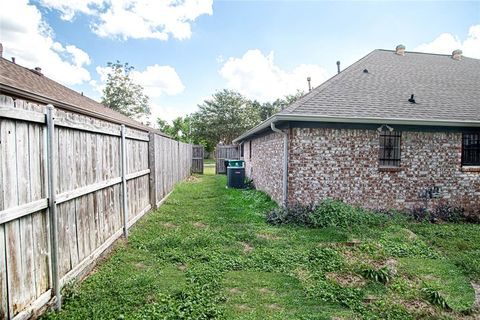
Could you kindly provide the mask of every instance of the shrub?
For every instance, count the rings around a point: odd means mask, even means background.
[[[372,226],[375,225],[380,225],[385,222],[386,222],[387,218],[384,214],[378,214],[364,210],[363,209],[346,204],[342,201],[327,199],[318,204],[312,212],[310,218],[312,226],[317,227],[352,227],[366,225]]]
[[[274,209],[268,213],[266,218],[268,223],[275,225],[292,223],[307,226],[311,225],[310,216],[311,212],[315,209],[313,206],[303,206],[299,204],[295,204],[286,208],[282,207]]]
[[[450,308],[447,303],[445,299],[443,297],[438,291],[433,288],[428,286],[424,286],[421,290],[422,292],[425,296],[427,300],[433,304],[438,306],[442,308],[443,309],[449,310]]]
[[[384,284],[390,282],[391,278],[390,272],[387,267],[383,267],[379,269],[374,269],[370,267],[366,268],[361,272],[363,276],[367,279],[373,280]]]
[[[459,222],[463,220],[464,220],[464,211],[462,208],[451,206],[447,204],[439,204],[441,205],[437,205],[431,214],[431,222],[436,222],[434,221],[439,220],[447,222]]]
[[[382,213],[376,213],[368,211],[346,204],[343,201],[327,199],[316,205],[306,205],[294,204],[286,208],[276,208],[267,213],[266,219],[268,223],[276,225],[291,223],[318,228],[333,227],[350,227],[363,226],[367,225],[372,226],[380,225],[384,223],[388,220],[388,216]]]

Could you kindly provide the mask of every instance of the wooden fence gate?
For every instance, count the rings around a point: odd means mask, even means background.
[[[193,152],[192,153],[192,173],[198,173],[203,174],[204,168],[204,146],[200,145],[193,145],[192,148]]]
[[[215,169],[216,174],[226,173],[226,169],[224,161],[227,159],[240,159],[240,154],[238,146],[230,145],[217,145],[215,151],[216,166]]]

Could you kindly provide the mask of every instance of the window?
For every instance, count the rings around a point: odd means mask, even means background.
[[[462,136],[462,166],[480,166],[480,133],[464,133]]]
[[[251,159],[252,155],[252,142],[253,141],[249,140],[249,159]]]
[[[240,149],[240,156],[242,160],[244,157],[244,143],[242,143]]]
[[[401,138],[401,132],[391,131],[381,131],[380,136],[379,146],[380,144],[379,153],[379,162],[380,166],[387,167],[399,167],[401,158],[400,146]]]

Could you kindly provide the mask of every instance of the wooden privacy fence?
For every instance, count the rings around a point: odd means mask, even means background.
[[[198,173],[203,174],[204,170],[204,146],[200,145],[194,145],[192,148],[193,152],[192,161],[192,173]]]
[[[158,206],[176,183],[190,175],[192,163],[192,145],[178,142],[155,133],[138,130],[82,115],[10,98],[0,95],[0,319],[27,319],[48,303],[60,304],[59,291],[63,285],[89,271],[96,259],[117,239],[123,234],[127,235],[128,228],[153,207]]]
[[[215,170],[216,174],[226,173],[226,169],[224,161],[227,159],[240,159],[240,155],[239,148],[238,146],[230,145],[217,145],[215,149],[215,155],[216,163]]]

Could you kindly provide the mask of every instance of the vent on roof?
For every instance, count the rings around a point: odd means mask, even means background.
[[[0,57],[3,57],[3,46],[1,42],[0,45]]]
[[[405,51],[406,47],[404,45],[400,44],[398,46],[397,44],[395,51],[397,52],[394,52],[398,55],[404,56],[405,55]]]
[[[368,69],[364,69],[363,72],[364,73],[369,73]]]
[[[417,103],[416,102],[414,97],[414,93],[413,95],[412,93],[410,99],[408,99],[409,102],[413,104]]]
[[[11,61],[15,64],[15,57],[11,57]]]
[[[39,75],[43,75],[42,73],[42,69],[40,67],[36,67],[33,69],[31,69],[31,71]]]
[[[311,85],[311,77],[307,77],[308,86],[309,90],[309,92],[312,90]]]
[[[457,49],[452,52],[452,59],[459,61],[462,59],[462,54],[463,54],[462,50],[458,49]]]

